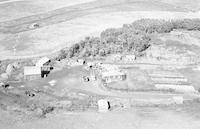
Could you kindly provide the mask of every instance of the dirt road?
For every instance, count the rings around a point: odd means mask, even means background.
[[[196,119],[187,114],[181,113],[177,111],[168,111],[162,110],[155,108],[137,108],[133,109],[124,111],[115,111],[107,113],[88,112],[76,113],[72,113],[62,112],[59,114],[52,114],[47,117],[48,118],[29,121],[24,122],[20,121],[14,122],[11,124],[4,124],[0,125],[0,127],[4,128],[5,129],[17,129],[15,128],[24,129],[28,129],[26,128],[33,129],[108,129],[144,129],[149,129],[147,128],[156,129],[170,129],[168,128],[175,129],[196,129],[200,128],[199,120]],[[8,121],[12,121],[13,118]]]

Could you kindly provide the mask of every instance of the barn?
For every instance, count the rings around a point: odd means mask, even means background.
[[[25,66],[24,69],[24,79],[27,80],[31,80],[40,79],[41,77],[41,67],[33,66]]]

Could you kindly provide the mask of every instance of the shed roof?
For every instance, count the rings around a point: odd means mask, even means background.
[[[51,60],[47,57],[43,57],[41,58],[36,62],[36,66],[41,67],[46,63]]]
[[[24,69],[24,75],[37,75],[41,74],[41,67],[33,66],[25,66]]]

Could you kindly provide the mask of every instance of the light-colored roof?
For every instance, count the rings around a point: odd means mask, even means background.
[[[124,75],[126,74],[124,72],[116,71],[109,71],[107,72],[103,72],[102,75],[103,79],[105,77],[111,76],[115,76]]]
[[[41,67],[46,63],[51,60],[47,57],[43,57],[41,58],[36,62],[36,66]]]
[[[122,55],[118,54],[114,54],[110,56],[114,57],[122,57]]]
[[[41,74],[41,67],[33,66],[25,66],[24,69],[24,75],[36,75]]]

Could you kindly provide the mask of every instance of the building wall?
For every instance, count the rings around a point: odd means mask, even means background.
[[[107,82],[117,81],[121,81],[126,79],[126,75],[117,75],[115,76],[108,76],[104,78],[103,79]]]
[[[32,80],[41,79],[41,75],[39,74],[37,75],[25,75],[24,78],[26,80]]]

